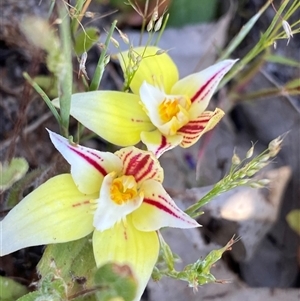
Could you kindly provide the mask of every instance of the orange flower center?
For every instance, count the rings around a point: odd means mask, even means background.
[[[130,175],[131,176],[122,176],[115,179],[114,179],[112,184],[110,188],[110,194],[111,200],[113,200],[116,204],[121,205],[124,203],[133,199],[137,196],[137,184],[134,177]]]
[[[159,109],[159,114],[162,121],[167,122],[171,120],[172,118],[178,114],[180,110],[179,105],[179,100],[177,99],[172,100],[168,99],[165,99],[159,106],[158,111]]]
[[[160,120],[162,123],[159,129],[163,134],[168,135],[175,135],[179,129],[183,126],[188,123],[189,119],[189,114],[188,112],[190,108],[191,104],[190,99],[184,96],[177,97],[172,97],[166,98],[162,101],[158,107],[158,113]]]

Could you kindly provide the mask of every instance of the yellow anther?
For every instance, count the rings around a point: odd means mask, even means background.
[[[121,177],[114,179],[112,184],[110,188],[110,194],[111,198],[116,204],[120,205],[135,198],[137,195],[137,185],[134,177],[132,176],[121,176]]]
[[[172,100],[168,99],[165,99],[159,106],[158,111],[159,109],[159,114],[162,121],[166,122],[170,121],[173,117],[177,115],[180,110],[179,105],[179,101],[176,99]]]

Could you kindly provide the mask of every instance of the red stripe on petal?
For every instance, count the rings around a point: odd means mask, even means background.
[[[124,167],[123,174],[126,175],[133,175],[137,183],[139,183],[148,179],[155,179],[162,182],[161,168],[158,162],[153,155],[148,152],[142,151],[136,148],[128,149],[128,148],[120,151],[116,153],[120,158],[123,162],[123,169]]]
[[[178,132],[184,134],[193,134],[201,132],[206,126],[210,119],[210,118],[205,117],[205,118],[197,120],[195,120],[191,121],[180,129],[179,130]]]
[[[104,176],[108,175],[107,174],[106,170],[96,161],[94,160],[90,157],[81,152],[75,148],[69,146],[69,149],[74,152],[78,155],[85,160],[97,170]],[[99,160],[103,161],[103,159],[97,155],[93,153],[86,150],[84,151],[87,152],[91,155],[95,157]]]
[[[191,121],[188,124],[181,128],[178,132],[183,135],[183,139],[181,143],[181,146],[186,147],[190,146],[196,142],[202,135],[213,128],[220,120],[223,117],[224,113],[223,111],[217,108],[214,112],[207,111],[202,114],[202,115],[198,117],[200,119]]]
[[[215,86],[215,85],[219,83],[219,81],[216,81],[216,84],[211,85],[210,89],[206,90],[213,81],[217,78],[223,77],[225,73],[227,72],[228,66],[225,66],[210,78],[208,80],[205,84],[201,86],[199,90],[192,96],[191,100],[192,104],[196,99],[200,98],[199,101],[203,100],[206,96]],[[226,68],[226,72],[224,72],[224,71]]]
[[[153,206],[178,219],[189,223],[192,224],[192,223],[182,217],[182,212],[179,208],[175,207],[172,203],[170,203],[168,199],[160,195],[156,196],[163,202],[167,204],[168,206],[165,205],[160,202],[160,201],[148,198],[144,198],[144,200],[143,201],[148,204]],[[171,208],[167,207],[170,206]]]
[[[161,138],[161,142],[159,146],[156,150],[155,155],[162,154],[165,150],[165,149],[169,147],[169,144],[167,143],[167,139],[166,137],[162,135]]]
[[[156,170],[154,165],[155,165],[153,160],[149,154],[148,154],[143,157],[141,156],[143,155],[138,155],[133,157],[128,164],[129,164],[130,169],[128,170],[129,174],[133,175],[138,183],[146,179],[150,179],[154,177],[156,174],[157,170]]]

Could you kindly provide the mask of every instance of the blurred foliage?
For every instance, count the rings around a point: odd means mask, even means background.
[[[42,259],[38,266],[38,271],[41,278],[37,286],[37,291],[28,294],[18,299],[18,301],[48,300],[55,301],[73,300],[80,301],[104,301],[119,297],[126,301],[132,300],[136,290],[136,282],[129,267],[109,264],[97,269],[95,264],[91,242],[91,235],[82,239],[67,243],[47,246]],[[47,103],[63,130],[64,135],[68,137],[68,129],[70,98],[72,92],[73,72],[72,59],[85,53],[98,41],[99,31],[96,27],[83,28],[81,22],[82,18],[86,12],[90,1],[77,0],[74,8],[66,13],[65,8],[59,8],[58,26],[60,33],[59,35],[56,27],[50,26],[47,20],[33,19],[24,19],[22,26],[23,30],[29,40],[36,46],[41,48],[47,52],[47,67],[55,76],[55,80],[49,77],[37,77],[34,81],[25,73],[25,77]],[[231,74],[226,79],[221,86],[241,72],[244,67],[253,64],[246,72],[239,77],[239,86],[255,75],[263,62],[267,61],[299,68],[299,63],[288,58],[265,53],[263,57],[255,61],[259,55],[274,45],[277,39],[287,39],[286,33],[280,22],[281,18],[288,20],[300,5],[296,0],[287,8],[288,1],[283,1],[270,26],[262,34],[258,42],[238,64]],[[186,211],[192,216],[198,216],[200,208],[221,193],[238,186],[249,185],[260,188],[266,186],[264,180],[253,179],[252,176],[269,163],[280,150],[282,141],[280,137],[271,142],[267,150],[250,161],[241,160],[234,156],[230,173],[214,186],[210,192]],[[154,279],[159,280],[162,276],[166,276],[187,281],[192,288],[210,282],[218,282],[210,271],[215,262],[220,259],[223,253],[230,249],[235,240],[230,240],[226,246],[218,250],[214,250],[204,258],[188,265],[181,271],[176,271],[174,266],[178,258],[160,236],[161,250],[158,264],[153,273]],[[173,0],[169,10],[170,15],[168,26],[180,26],[209,21],[215,17],[218,0]],[[15,158],[2,166],[1,190],[7,189],[22,178],[27,171],[28,165],[25,160]],[[107,49],[117,22],[114,21],[109,31],[90,85],[85,85],[88,90],[97,90],[105,67],[109,60]],[[241,30],[221,55],[222,60],[229,57],[249,32],[270,4],[269,0],[265,1],[263,6]],[[2,292],[1,301],[14,301],[23,294],[27,293],[27,289],[7,278],[1,277],[0,281]],[[19,197],[23,187],[41,171],[35,171],[28,174],[28,181],[21,182],[10,194],[8,205],[13,207]],[[294,210],[288,214],[287,221],[292,229],[300,235],[300,210]],[[263,95],[272,96],[282,92],[278,89],[257,91],[242,97],[244,99],[255,99]],[[53,95],[58,95],[66,106],[66,110],[62,109],[60,116],[48,98]],[[299,79],[294,79],[284,85],[285,92],[299,94]],[[290,25],[294,34],[299,32],[299,22]],[[110,0],[113,4],[119,7],[124,4],[124,0]],[[123,9],[127,12],[134,11],[130,5],[125,5]],[[252,147],[247,154],[245,160],[250,158],[249,152],[253,152]],[[232,99],[241,97],[231,93]],[[147,0],[141,0],[137,3],[141,5]],[[165,6],[163,6],[160,15],[165,12]],[[33,26],[35,30],[35,35],[31,35]],[[145,18],[141,21],[145,23],[150,19]],[[46,94],[42,89],[50,91]],[[149,11],[150,18],[153,11]]]
[[[296,209],[298,210],[293,210],[290,212],[289,213],[286,218],[287,221],[292,230],[294,230],[300,237],[300,209]]]
[[[28,291],[28,289],[24,286],[13,280],[9,278],[0,276],[0,294],[1,292],[0,299],[2,301],[14,301],[19,297],[27,293]]]
[[[170,7],[168,11],[170,15],[168,23],[168,27],[180,27],[191,24],[197,24],[211,21],[215,18],[218,2],[218,0],[188,0],[190,1],[182,0],[172,0]]]
[[[11,187],[14,183],[21,179],[26,173],[28,170],[29,166],[27,162],[24,158],[13,158],[10,162],[6,162],[0,163],[0,193],[2,190],[2,192],[6,190]]]
[[[96,286],[103,289],[96,293],[97,299],[99,301],[121,300],[126,301],[132,301],[136,295],[137,283],[136,279],[135,279],[129,266],[125,265],[121,266],[114,263],[109,263],[99,268],[95,274],[95,282]]]
[[[43,278],[53,274],[64,280],[65,285],[67,289],[67,296],[73,295],[79,293],[83,288],[88,289],[92,288],[94,285],[94,273],[96,269],[96,264],[94,258],[91,241],[91,235],[81,239],[67,243],[56,244],[47,246],[42,258],[37,268],[40,275]]]

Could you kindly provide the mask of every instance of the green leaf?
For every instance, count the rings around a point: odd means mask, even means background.
[[[64,58],[57,73],[56,74],[58,78],[58,92],[60,104],[60,114],[61,120],[60,125],[62,134],[66,137],[68,137],[69,129],[69,122],[70,114],[71,100],[73,77],[73,71],[71,49],[72,42],[71,37],[70,20],[69,16],[66,12],[64,5],[60,2],[57,2],[58,6],[59,16],[61,18],[62,22],[59,27],[61,43],[62,48],[60,51],[60,58]],[[50,52],[48,57],[50,57]]]
[[[266,2],[266,4],[242,27],[238,34],[231,40],[229,44],[223,51],[219,59],[219,61],[223,60],[229,57],[232,53],[240,44],[242,42],[249,32],[254,26],[264,12],[268,7],[270,3]]]
[[[108,46],[111,40],[111,38],[112,36],[117,23],[117,20],[114,20],[112,24],[106,38],[105,43],[98,61],[92,80],[90,85],[89,90],[92,91],[98,90],[106,64],[107,64],[106,61],[108,57],[106,54],[108,49]]]
[[[42,258],[38,265],[38,271],[43,278],[49,275],[58,274],[63,280],[68,289],[68,297],[75,295],[76,296],[88,289],[94,288],[94,273],[96,269],[96,265],[93,253],[91,239],[91,235],[75,241],[47,246]]]
[[[53,77],[54,76],[38,75],[40,76],[36,76],[33,80],[40,88],[47,92],[48,97],[50,98],[54,98],[58,96],[57,86],[58,82],[57,83],[57,78]]]
[[[16,300],[19,301],[34,301],[39,300],[37,299],[41,297],[41,293],[37,291],[36,292],[32,292],[25,295],[18,299]],[[2,299],[0,300],[2,301]]]
[[[75,42],[74,47],[75,53],[79,56],[88,51],[98,40],[100,36],[100,32],[98,28],[94,27],[88,27],[90,28],[85,28],[84,32],[83,30],[77,33],[75,37]]]
[[[203,285],[212,282],[223,282],[217,279],[212,275],[210,271],[214,264],[219,260],[220,260],[224,252],[231,249],[232,245],[237,241],[233,237],[224,247],[217,250],[212,250],[203,260],[199,259],[195,263],[187,265],[182,272],[178,273],[177,279],[188,281],[191,286],[196,287],[199,285]]]
[[[298,89],[296,90],[300,91],[300,78],[295,78],[297,79],[294,79],[285,84],[285,88],[290,89]]]
[[[291,67],[295,67],[299,68],[300,66],[300,65],[299,61],[293,60],[293,59],[278,55],[270,55],[272,54],[265,56],[266,61],[281,64],[286,65]]]
[[[2,165],[0,161],[0,191],[2,191],[6,190],[11,187],[14,183],[21,179],[26,173],[28,170],[29,166],[27,162],[24,158],[13,158],[9,163],[5,161]]]
[[[0,276],[0,300],[3,301],[14,301],[18,298],[26,294],[28,291],[26,287],[20,284],[9,278]]]
[[[137,283],[135,279],[129,266],[125,265],[120,265],[113,263],[108,263],[99,268],[95,274],[95,282],[96,286],[102,289],[96,293],[99,301],[108,301],[114,298],[121,297],[125,301],[132,301],[136,295]]]
[[[199,0],[173,0],[169,9],[168,12],[170,15],[167,26],[180,27],[189,24],[194,24],[211,21],[215,17],[218,0],[201,0],[201,3],[199,3]]]
[[[286,219],[288,223],[292,230],[294,230],[299,236],[300,234],[300,209],[296,209],[298,210],[292,210],[286,217]]]

